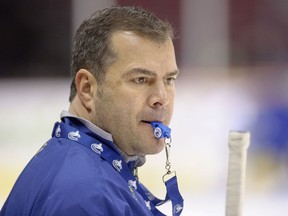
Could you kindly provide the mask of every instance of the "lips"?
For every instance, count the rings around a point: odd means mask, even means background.
[[[151,122],[158,122],[163,123],[163,121],[159,120],[150,120],[152,121],[148,120],[150,121],[146,120],[142,120],[141,122],[149,124],[151,124]]]
[[[170,113],[168,108],[163,107],[162,109],[154,110],[143,110],[143,112],[139,113],[138,117],[137,115],[137,120],[140,120],[141,123],[151,124],[151,122],[159,122],[163,124],[164,124],[165,121],[166,125],[169,121],[170,117]]]

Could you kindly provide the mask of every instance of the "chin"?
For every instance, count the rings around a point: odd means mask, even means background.
[[[150,154],[151,155],[160,153],[164,148],[164,142],[161,140],[163,139],[159,140],[160,141],[155,144],[157,145],[152,147],[150,152],[147,154]]]

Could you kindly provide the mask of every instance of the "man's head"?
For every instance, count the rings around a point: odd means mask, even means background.
[[[160,152],[164,146],[163,139],[157,140],[153,135],[152,128],[149,122],[154,121],[159,121],[169,125],[173,113],[174,95],[174,81],[178,74],[178,70],[172,41],[173,35],[170,25],[161,21],[153,15],[139,8],[129,7],[117,7],[104,10],[96,13],[82,24],[77,32],[75,46],[73,50],[73,67],[74,85],[72,83],[70,112],[87,119],[112,135],[114,143],[124,152],[128,155],[139,155],[154,154]]]
[[[152,14],[138,7],[111,7],[96,12],[86,19],[83,22],[78,29],[74,39],[74,43],[72,51],[72,79],[69,101],[72,101],[76,94],[75,76],[79,69],[83,68],[89,70],[94,75],[97,80],[98,84],[104,83],[105,73],[108,66],[113,63],[117,55],[111,44],[111,38],[114,32],[119,31],[127,31],[136,32],[154,41],[161,42],[174,38],[174,33],[170,23],[162,21]]]

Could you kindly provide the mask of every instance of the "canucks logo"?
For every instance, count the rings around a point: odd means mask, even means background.
[[[81,137],[79,133],[79,131],[75,131],[74,133],[73,131],[68,134],[68,138],[71,140],[78,141],[79,137],[80,139]]]
[[[128,181],[128,186],[131,194],[134,199],[137,200],[138,200],[136,195],[135,190],[137,190],[137,188],[136,179],[135,181],[131,180]]]
[[[132,181],[134,180],[129,180],[128,183],[129,187],[133,187],[136,191],[137,189],[137,185],[136,180]]]
[[[146,192],[146,195],[150,201],[154,200],[155,198],[155,196],[151,193],[150,192]]]
[[[115,169],[119,172],[121,172],[122,168],[122,161],[120,160],[116,160],[116,159],[112,161],[112,164]]]
[[[92,144],[91,145],[91,149],[98,154],[102,154],[100,153],[103,152],[103,148],[101,143],[98,144],[96,143]]]
[[[61,129],[59,124],[55,132],[55,136],[59,138],[61,135]]]
[[[176,204],[173,208],[173,213],[178,213],[182,211],[183,209],[182,205],[178,204]]]
[[[146,208],[147,207],[150,211],[151,209],[150,201],[143,200],[145,201]]]

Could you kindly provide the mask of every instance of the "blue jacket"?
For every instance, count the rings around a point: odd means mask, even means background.
[[[143,216],[152,215],[146,206],[144,201],[139,193],[132,193],[129,189],[127,183],[111,165],[90,149],[71,140],[53,137],[49,140],[44,148],[32,158],[19,177],[4,205],[0,213],[0,216],[18,216],[23,215],[28,216],[82,216],[89,215],[93,216],[102,215],[108,216],[119,215]],[[84,126],[82,124],[78,129]]]

